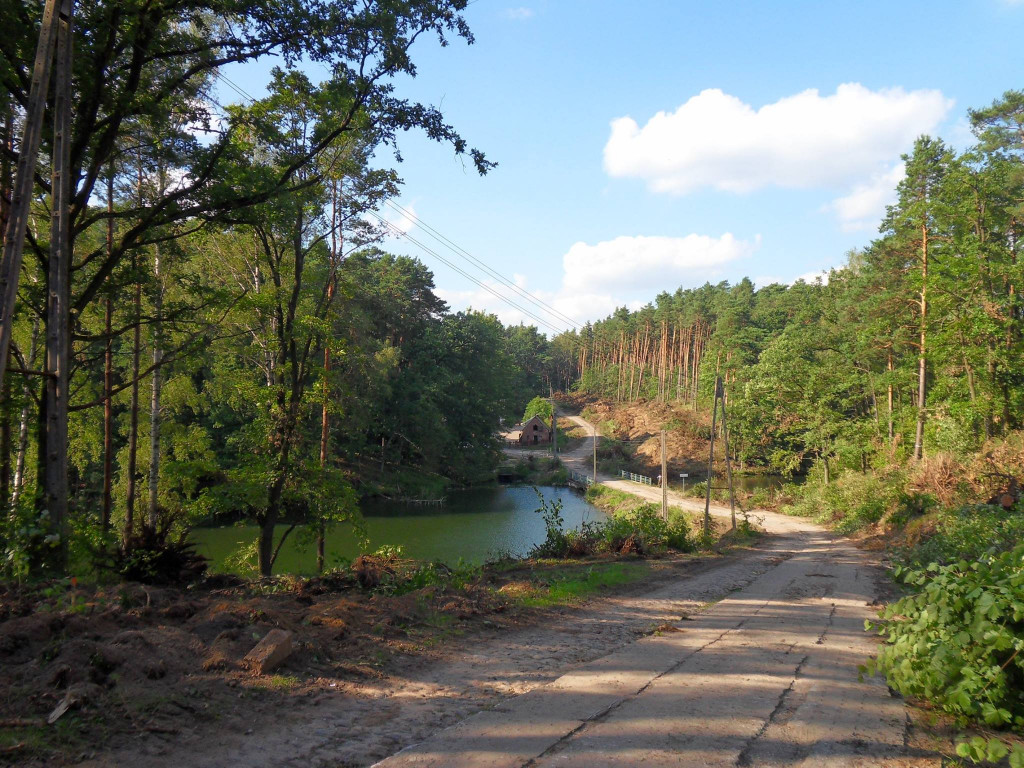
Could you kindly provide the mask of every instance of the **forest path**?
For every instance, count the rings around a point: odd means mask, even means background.
[[[902,701],[892,696],[881,679],[858,680],[858,668],[876,649],[876,639],[864,631],[864,621],[874,617],[880,568],[871,555],[808,521],[760,511],[756,516],[770,536],[762,550],[771,556],[758,567],[751,561],[747,583],[727,588],[725,596],[697,616],[682,615],[656,632],[570,671],[550,683],[477,714],[378,764],[381,768],[448,766],[646,766],[830,766],[921,765],[921,760],[904,755],[906,717]],[[576,471],[585,472],[594,446],[589,441],[561,459]],[[605,484],[660,502],[660,489],[608,478]],[[670,504],[703,511],[703,505],[671,493]],[[715,505],[712,513],[728,517],[730,510]],[[687,580],[682,578],[673,588],[685,593]],[[594,430],[583,418],[572,417],[576,423]]]

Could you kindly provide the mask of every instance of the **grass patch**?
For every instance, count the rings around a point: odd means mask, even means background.
[[[275,674],[261,677],[259,683],[253,687],[271,691],[286,691],[297,687],[301,684],[301,680],[297,676],[288,675]]]
[[[528,586],[513,582],[512,588],[502,590],[514,602],[524,607],[542,608],[577,603],[599,591],[640,581],[649,575],[651,569],[646,562],[632,562],[588,566],[581,574],[578,568],[556,570],[543,575],[535,575],[534,579]]]

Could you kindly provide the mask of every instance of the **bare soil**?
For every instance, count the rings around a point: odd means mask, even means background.
[[[646,561],[647,577],[578,608],[526,609],[517,599],[550,570],[583,572],[611,556],[566,564],[528,563],[485,571],[477,581],[458,588],[427,586],[399,596],[364,589],[351,577],[171,588],[131,584],[99,588],[58,584],[43,593],[9,588],[0,594],[0,691],[0,764],[27,766],[86,764],[95,766],[152,765],[157,757],[190,755],[189,765],[232,765],[221,744],[225,733],[250,744],[263,742],[256,734],[276,733],[274,744],[282,743],[281,722],[296,718],[322,732],[317,713],[340,710],[344,728],[331,737],[344,739],[342,762],[332,747],[332,765],[363,765],[389,753],[418,728],[450,722],[495,697],[528,690],[576,659],[590,659],[656,628],[660,618],[638,610],[629,619],[624,615],[631,596],[644,594],[663,580],[736,562],[738,554],[703,559],[683,556]],[[258,640],[275,627],[293,632],[294,653],[270,675],[255,676],[239,662]],[[393,706],[380,700],[398,695],[415,703],[413,721],[392,728]],[[566,634],[542,653],[525,633]],[[596,632],[584,642],[577,642],[577,621],[592,621]],[[46,725],[46,719],[66,698],[72,705],[54,725]],[[453,658],[459,671],[443,671]],[[497,672],[480,679],[480,668]],[[474,645],[490,648],[476,656]]]

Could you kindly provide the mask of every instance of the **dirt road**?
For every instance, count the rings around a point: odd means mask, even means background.
[[[874,651],[874,639],[863,631],[864,620],[873,616],[879,568],[869,555],[805,520],[758,512],[772,538],[765,549],[768,559],[749,563],[746,584],[727,587],[725,596],[698,616],[678,617],[658,631],[566,673],[552,682],[479,713],[378,764],[382,768],[437,766],[680,766],[756,766],[765,765],[836,766],[898,765],[904,762],[905,715],[903,705],[878,678],[859,681],[857,666]],[[606,484],[660,501],[661,490],[610,479]],[[592,447],[589,441],[562,460],[584,473]],[[703,509],[702,505],[672,494],[670,504]],[[687,581],[666,588],[687,595]],[[727,517],[729,510],[715,507],[714,514]]]

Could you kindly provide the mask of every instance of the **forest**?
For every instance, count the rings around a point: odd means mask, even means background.
[[[379,249],[388,227],[371,213],[399,190],[397,134],[414,129],[466,156],[481,174],[493,165],[432,108],[396,97],[393,78],[416,72],[408,49],[421,34],[473,42],[460,13],[466,1],[404,3],[398,10],[372,4],[233,2],[200,3],[77,3],[73,53],[63,102],[57,86],[45,113],[25,236],[0,411],[0,539],[4,576],[18,578],[101,567],[125,573],[175,542],[200,520],[249,518],[260,526],[259,569],[268,575],[282,542],[273,538],[277,522],[298,523],[314,531],[322,544],[325,529],[355,515],[360,495],[409,493],[487,478],[498,458],[496,431],[501,418],[517,418],[530,397],[547,388],[538,355],[547,342],[533,327],[505,327],[491,314],[451,311],[434,292],[433,275],[421,262]],[[32,63],[43,4],[8,3],[0,13],[7,36],[0,62],[3,89],[2,222],[6,232],[29,111]],[[251,99],[221,72],[224,67],[270,54],[279,56],[263,99]],[[241,102],[223,106],[217,100],[217,87],[241,94]],[[305,72],[316,63],[326,79],[316,83]],[[71,202],[60,210],[52,200],[60,192]],[[62,120],[69,140],[58,146]]]
[[[1024,325],[1020,288],[1024,274],[1019,260],[1024,222],[1024,93],[1012,90],[988,107],[969,113],[977,144],[959,153],[937,138],[921,136],[905,159],[906,173],[872,243],[847,254],[844,264],[816,281],[757,287],[749,280],[664,292],[640,311],[617,310],[611,317],[552,340],[564,386],[618,401],[652,400],[682,404],[709,411],[715,376],[723,377],[735,456],[743,469],[790,474],[816,469],[823,474],[912,462],[943,453],[967,458],[991,440],[1008,438],[1019,429],[1024,386],[1020,364]]]

